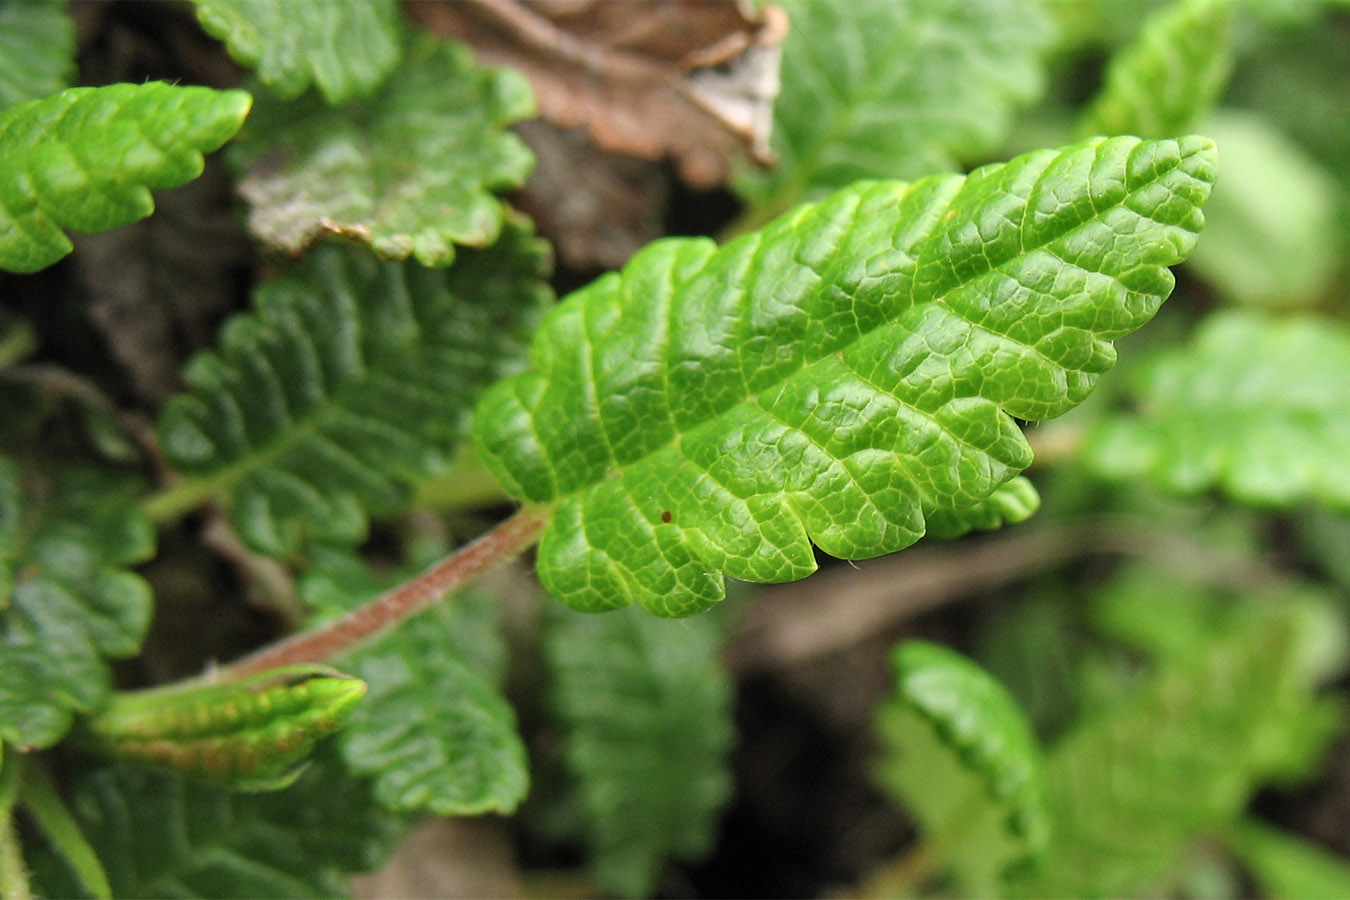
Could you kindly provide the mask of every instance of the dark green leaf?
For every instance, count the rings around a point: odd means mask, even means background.
[[[1005,688],[972,661],[940,645],[913,640],[899,646],[893,655],[897,694],[879,710],[878,728],[887,750],[877,772],[882,783],[918,819],[926,843],[968,896],[996,896],[1004,871],[1032,860],[1044,850],[1049,836],[1042,753],[1023,714]]]
[[[1230,311],[1209,316],[1188,345],[1172,347],[1140,372],[1134,388],[1139,413],[1108,418],[1095,429],[1085,457],[1099,472],[1120,480],[1147,478],[1170,490],[1188,494],[1219,487],[1244,504],[1286,507],[1309,500],[1342,510],[1350,509],[1350,405],[1350,330],[1337,321],[1309,315],[1276,319],[1256,312]]]
[[[39,99],[68,87],[75,73],[75,25],[66,14],[64,0],[28,0],[0,5],[0,110],[22,102]]]
[[[565,763],[577,783],[594,874],[604,889],[629,897],[650,894],[669,860],[698,860],[711,847],[718,816],[730,794],[729,755],[732,739],[730,682],[720,663],[721,625],[713,616],[675,623],[650,617],[634,609],[587,617],[553,604],[544,641],[552,678],[549,703],[563,731]]]
[[[495,240],[503,227],[503,207],[490,191],[521,186],[534,161],[530,151],[505,127],[534,113],[534,101],[528,82],[515,71],[476,69],[466,48],[436,44],[428,40],[417,44],[384,91],[353,109],[330,109],[314,98],[290,104],[262,98],[246,132],[236,146],[235,162],[248,172],[239,189],[252,205],[249,227],[263,241],[296,254],[324,233],[337,233],[369,244],[380,257],[398,259],[413,256],[425,265],[448,265],[455,256],[454,244],[484,246]]]
[[[21,104],[0,113],[0,268],[31,273],[54,263],[71,251],[72,245],[62,228],[85,232],[103,231],[144,218],[155,207],[149,190],[176,187],[198,176],[203,168],[202,153],[217,149],[240,128],[252,99],[241,91],[216,91],[202,87],[182,87],[154,82],[145,84],[120,84],[97,88],[71,88],[53,96]]]
[[[1031,452],[1013,417],[1038,420],[1061,414],[1085,398],[1116,357],[1110,342],[1146,323],[1173,286],[1167,266],[1186,258],[1204,221],[1199,211],[1216,174],[1213,146],[1203,138],[1151,142],[1119,137],[1034,153],[962,176],[856,185],[721,247],[700,239],[667,239],[644,250],[623,269],[577,292],[549,314],[534,341],[531,370],[493,387],[477,407],[475,433],[481,457],[511,494],[554,509],[539,549],[538,570],[548,592],[579,609],[598,610],[638,602],[661,616],[689,615],[724,597],[723,574],[750,581],[779,582],[803,578],[816,568],[811,541],[835,557],[864,558],[904,548],[923,536],[927,514],[979,504],[1031,462]]]
[[[278,555],[295,551],[304,539],[351,544],[365,537],[368,513],[390,514],[404,507],[416,482],[444,471],[467,428],[471,405],[479,390],[519,363],[525,337],[550,295],[540,276],[545,260],[543,244],[518,227],[488,250],[465,252],[450,270],[430,270],[411,263],[380,263],[358,249],[320,247],[297,269],[265,283],[256,294],[256,312],[235,317],[223,329],[220,352],[200,355],[188,368],[189,393],[170,400],[160,422],[161,443],[170,462],[191,479],[176,492],[151,503],[151,512],[159,516],[210,496],[225,497],[241,537],[257,550]]]
[[[400,60],[400,12],[397,2],[386,0],[193,0],[203,29],[226,44],[231,55],[243,65],[256,68],[262,81],[282,97],[296,97],[313,82],[331,104],[371,93]]]
[[[148,625],[152,602],[149,585],[126,569],[154,555],[154,528],[132,503],[126,490],[110,489],[106,481],[73,472],[44,503],[36,497],[38,482],[25,485],[13,463],[0,458],[0,586],[4,591],[0,609],[0,738],[22,747],[47,747],[59,740],[71,724],[73,713],[93,710],[104,702],[111,686],[106,660],[135,655]]]

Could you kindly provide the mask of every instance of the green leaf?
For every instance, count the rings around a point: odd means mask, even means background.
[[[155,517],[167,517],[215,495],[227,501],[240,536],[252,547],[277,556],[295,551],[305,539],[354,545],[365,537],[368,514],[392,514],[405,506],[417,481],[445,470],[468,427],[469,410],[479,390],[516,365],[538,312],[551,295],[540,278],[546,264],[543,244],[522,228],[514,228],[489,250],[465,252],[450,270],[430,270],[411,263],[381,263],[355,248],[320,247],[297,268],[264,284],[255,295],[255,312],[234,317],[223,329],[220,352],[200,354],[186,370],[191,392],[170,400],[160,420],[160,440],[168,460],[190,479],[147,506]]]
[[[91,711],[106,701],[111,685],[106,659],[126,658],[136,654],[148,626],[152,603],[149,585],[126,568],[149,559],[154,552],[154,531],[148,520],[130,503],[126,491],[110,488],[106,480],[72,472],[44,503],[38,501],[39,482],[25,483],[13,463],[0,458],[0,617],[0,737],[22,748],[52,746],[69,728],[74,713]]]
[[[551,672],[550,707],[563,732],[564,762],[577,784],[595,878],[605,890],[624,896],[647,896],[654,888],[668,860],[698,860],[710,849],[720,811],[730,795],[729,755],[733,738],[730,680],[719,663],[721,626],[714,616],[674,623],[652,618],[632,609],[599,616],[583,616],[553,604],[544,637],[545,656]]]
[[[65,0],[28,0],[28,2],[11,2],[0,6],[0,110],[24,102],[38,99],[66,88],[75,75],[75,30],[73,21],[65,14]]]
[[[1279,319],[1251,311],[1228,311],[1207,316],[1188,345],[1170,348],[1139,371],[1133,390],[1138,413],[1105,418],[1094,431],[1085,450],[1085,460],[1104,476],[1120,480],[1148,479],[1172,491],[1189,495],[1218,487],[1243,504],[1285,507],[1310,501],[1341,510],[1350,509],[1350,397],[1350,328],[1330,319],[1308,314]]]
[[[525,748],[516,728],[514,711],[498,689],[505,672],[506,646],[497,629],[501,599],[471,588],[425,612],[370,645],[345,658],[343,664],[371,684],[367,701],[357,708],[338,739],[342,758],[352,771],[372,777],[374,798],[387,808],[404,811],[425,809],[441,815],[476,815],[491,811],[510,813],[527,793],[529,774]],[[329,557],[305,579],[302,588],[305,598],[328,614],[351,608],[379,593],[387,579],[376,579],[359,559]]]
[[[1310,590],[1281,587],[1254,592],[1240,600],[1230,596],[1209,597],[1209,616],[1215,627],[1185,654],[1170,652],[1156,660],[1156,673],[1106,708],[1098,708],[1049,753],[1047,773],[1055,837],[1043,868],[1020,879],[1014,892],[1020,896],[1110,897],[1169,893],[1164,880],[1196,839],[1221,829],[1239,815],[1261,783],[1308,775],[1344,720],[1344,705],[1324,702],[1316,692],[1320,682],[1344,669],[1347,636],[1334,605]],[[1142,592],[1136,592],[1135,611],[1163,621],[1172,614],[1171,580],[1154,574],[1150,610]]]
[[[1042,754],[1025,717],[1005,688],[970,660],[942,646],[911,640],[895,649],[896,694],[879,709],[877,727],[887,751],[877,770],[881,784],[917,817],[928,848],[951,872],[963,893],[973,896],[997,896],[1004,872],[1032,861],[1045,849],[1049,832]]]
[[[103,753],[120,758],[163,766],[241,790],[274,791],[292,784],[303,769],[303,763],[320,739],[337,731],[367,691],[366,683],[322,666],[304,665],[274,670],[246,680],[221,684],[178,684],[163,688],[115,694],[107,706],[81,724],[81,741]]]
[[[42,765],[30,763],[22,766],[22,800],[25,811],[40,831],[47,845],[62,858],[83,889],[97,900],[108,900],[113,895],[101,862],[62,800],[50,776]]]
[[[989,497],[969,507],[934,510],[926,520],[926,535],[931,538],[950,540],[975,530],[984,531],[997,529],[1005,525],[1016,524],[1029,519],[1040,507],[1040,497],[1033,484],[1023,476],[1016,476],[996,489]]]
[[[331,763],[315,764],[295,785],[282,792],[241,795],[200,781],[124,764],[83,762],[68,785],[70,808],[104,864],[115,896],[179,898],[330,898],[350,895],[346,873],[370,870],[380,863],[402,833],[401,821],[372,804],[364,784],[345,776]],[[60,862],[42,854],[32,859],[38,882],[49,896],[79,896]]]
[[[1338,234],[1337,214],[1343,195],[1334,178],[1295,143],[1259,117],[1226,109],[1205,123],[1223,153],[1224,175],[1215,191],[1208,218],[1213,223],[1190,265],[1228,299],[1241,303],[1271,307],[1309,306],[1323,300],[1343,259],[1344,238]]]
[[[217,149],[239,129],[252,101],[244,92],[148,83],[69,89],[50,97],[21,104],[0,113],[0,269],[33,273],[69,254],[73,246],[61,229],[89,232],[105,231],[147,217],[155,207],[149,190],[176,187],[198,176],[204,167],[202,153]]]
[[[1202,137],[1152,143],[1122,137],[1032,153],[969,175],[859,184],[721,247],[702,239],[671,239],[653,244],[616,272],[573,294],[547,316],[532,346],[532,369],[493,387],[478,405],[474,432],[481,458],[514,497],[553,508],[538,554],[538,572],[548,592],[578,609],[597,610],[639,602],[660,616],[688,615],[723,599],[724,577],[775,583],[803,578],[816,568],[811,542],[838,558],[866,558],[901,549],[923,536],[927,514],[979,504],[1031,462],[1031,451],[1012,417],[1039,420],[1059,415],[1083,399],[1116,358],[1110,341],[1145,324],[1173,286],[1167,266],[1186,258],[1204,221],[1198,209],[1214,180],[1214,147]]]
[[[491,191],[521,186],[533,164],[531,152],[505,127],[534,113],[534,99],[528,83],[518,72],[475,68],[468,50],[456,45],[438,45],[428,39],[417,44],[387,87],[369,101],[352,108],[330,110],[313,97],[292,104],[261,98],[248,129],[236,146],[235,164],[250,171],[240,182],[240,192],[251,204],[249,228],[262,241],[297,254],[324,233],[337,233],[369,244],[380,257],[402,259],[412,255],[425,265],[448,265],[455,256],[455,243],[481,247],[495,240],[503,227],[503,207]]]
[[[1131,134],[1159,139],[1185,133],[1215,104],[1227,83],[1233,63],[1231,3],[1227,0],[1185,0],[1152,15],[1133,44],[1116,53],[1107,69],[1102,90],[1083,113],[1078,130],[1085,134]]]
[[[1341,857],[1306,840],[1248,818],[1240,821],[1226,833],[1226,843],[1239,857],[1251,874],[1262,896],[1274,900],[1339,900],[1350,895],[1350,865]]]
[[[226,44],[231,56],[243,65],[256,69],[263,82],[281,97],[297,97],[313,82],[330,104],[371,93],[398,64],[400,56],[400,14],[398,4],[389,0],[240,0],[193,0],[203,29]]]
[[[939,171],[952,171],[991,152],[1008,132],[1012,110],[1036,98],[1043,86],[1041,59],[1054,34],[1049,20],[1038,3],[979,0],[922,0],[900,3],[848,3],[790,0],[784,3],[793,27],[784,45],[780,89],[774,112],[773,147],[781,162],[774,172],[741,177],[737,191],[770,215],[860,179],[887,177],[913,178]]]

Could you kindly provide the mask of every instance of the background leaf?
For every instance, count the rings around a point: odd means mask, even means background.
[[[65,0],[29,0],[29,2],[12,2],[0,7],[0,110],[22,102],[39,99],[67,88],[75,73],[75,30],[73,21],[65,14]]]
[[[1254,879],[1263,896],[1277,900],[1334,900],[1350,895],[1350,867],[1345,860],[1318,846],[1296,836],[1248,819],[1239,822],[1227,835],[1226,842],[1239,856]]]
[[[592,869],[602,888],[624,896],[646,896],[655,889],[667,861],[698,859],[711,847],[719,814],[731,791],[728,757],[733,737],[730,682],[719,662],[721,624],[712,616],[678,622],[654,619],[633,608],[589,617],[550,603],[543,647],[551,675],[549,705],[563,732],[565,762],[578,787]]]
[[[87,232],[104,231],[146,217],[155,207],[149,190],[176,187],[198,176],[203,168],[202,153],[217,149],[237,131],[249,109],[251,98],[241,91],[223,91],[153,82],[71,89],[0,112],[0,268],[31,273],[52,264],[70,252],[73,246],[61,228]]]
[[[689,615],[724,597],[723,573],[753,582],[800,580],[817,568],[810,542],[837,558],[865,558],[901,549],[923,536],[927,513],[978,504],[1031,462],[1030,449],[1011,416],[1038,420],[1059,415],[1083,399],[1116,358],[1109,341],[1144,324],[1172,288],[1168,266],[1186,257],[1204,220],[1198,210],[1214,178],[1213,146],[1201,138],[1149,143],[1123,137],[1035,153],[959,176],[857,185],[719,248],[704,240],[665,240],[641,252],[623,270],[574,293],[547,316],[533,343],[530,370],[493,387],[478,405],[475,437],[483,460],[513,496],[554,507],[538,551],[538,572],[548,592],[579,609],[598,610],[638,601],[660,616]]]
[[[126,658],[137,653],[149,622],[152,601],[149,585],[126,569],[153,556],[155,537],[151,524],[130,501],[129,493],[90,473],[71,473],[48,498],[39,497],[37,480],[25,485],[15,464],[0,457],[0,587],[4,597],[0,609],[0,737],[21,748],[49,746],[59,740],[70,726],[74,713],[92,711],[105,701],[111,686],[106,659]]]
[[[320,0],[193,0],[203,29],[226,44],[232,57],[242,64],[257,69],[260,79],[280,97],[294,98],[313,82],[329,103],[338,103],[372,92],[400,61],[400,14],[398,4],[389,0],[343,0],[337,3]]]
[[[1024,715],[1006,689],[972,661],[942,646],[920,641],[902,643],[892,655],[897,680],[895,696],[879,709],[877,727],[886,749],[877,770],[880,783],[918,819],[923,837],[944,868],[948,867],[965,896],[995,896],[1006,869],[1027,863],[1044,851],[1049,836],[1043,756]]]
[[[233,157],[240,169],[248,170],[238,189],[251,204],[249,227],[264,242],[297,254],[323,233],[336,233],[370,244],[379,257],[400,259],[411,255],[426,265],[447,265],[454,259],[454,243],[481,246],[494,242],[503,227],[503,208],[490,191],[521,186],[534,162],[530,151],[505,127],[534,113],[534,99],[528,82],[515,71],[476,69],[466,48],[424,40],[415,45],[399,69],[399,77],[368,101],[349,108],[330,109],[314,98],[285,103],[263,98]],[[346,4],[321,4],[326,10]]]
[[[451,270],[430,270],[411,263],[380,263],[356,249],[320,247],[296,269],[264,284],[256,293],[256,312],[235,317],[222,331],[221,352],[201,354],[188,369],[190,392],[171,400],[160,419],[161,444],[169,461],[191,479],[152,510],[158,515],[213,495],[226,498],[240,536],[255,549],[278,556],[295,551],[304,539],[353,544],[365,537],[368,513],[390,514],[405,506],[416,482],[444,471],[467,428],[471,404],[482,387],[519,364],[524,339],[551,293],[540,279],[546,263],[545,247],[523,228],[515,228],[490,249],[464,253]]]
[[[786,0],[792,29],[784,45],[780,91],[775,108],[772,147],[781,159],[776,170],[765,174],[744,173],[737,183],[738,192],[765,213],[760,222],[799,202],[865,178],[910,178],[959,169],[962,162],[978,162],[1007,134],[1013,109],[1035,98],[1042,88],[1041,58],[1053,36],[1051,23],[1038,3],[979,0],[923,0],[901,3],[841,3]]]
[[[1350,383],[1350,328],[1314,314],[1277,319],[1255,312],[1229,311],[1212,315],[1200,325],[1188,345],[1170,348],[1138,372],[1133,385],[1139,412],[1105,419],[1093,431],[1085,458],[1098,471],[1116,480],[1147,478],[1172,491],[1189,494],[1219,487],[1239,502],[1261,506],[1289,506],[1311,500],[1341,510],[1350,509],[1350,459],[1342,450],[1350,444],[1350,417],[1345,386]]]

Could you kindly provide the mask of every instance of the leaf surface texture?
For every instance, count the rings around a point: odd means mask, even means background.
[[[517,72],[475,68],[467,48],[428,41],[417,44],[399,69],[399,75],[368,101],[334,110],[312,96],[291,103],[261,98],[248,131],[235,146],[234,162],[247,171],[239,190],[250,203],[249,225],[254,234],[267,243],[297,254],[323,233],[334,233],[365,242],[381,257],[397,259],[413,256],[425,265],[447,265],[455,258],[455,244],[481,246],[494,242],[503,227],[504,210],[492,191],[521,186],[533,165],[532,154],[506,126],[533,114],[534,102],[529,84]]]
[[[9,3],[0,8],[0,110],[22,102],[39,99],[67,88],[75,73],[75,25],[65,12],[65,3],[60,0],[35,0],[35,2]]]
[[[200,175],[204,165],[202,153],[216,150],[239,129],[252,101],[247,93],[153,83],[74,88],[0,112],[0,268],[29,273],[53,264],[73,248],[62,228],[83,232],[103,231],[147,217],[155,207],[149,190],[176,187]]]
[[[380,262],[355,249],[323,247],[308,255],[300,267],[265,284],[256,292],[256,311],[236,317],[223,328],[219,352],[202,354],[188,367],[189,392],[170,401],[160,420],[161,443],[169,462],[195,482],[184,489],[226,498],[240,536],[255,548],[278,556],[295,551],[305,539],[342,544],[355,544],[365,537],[368,513],[394,513],[406,504],[416,482],[445,470],[467,429],[472,403],[480,389],[519,364],[525,339],[550,293],[539,277],[546,265],[544,246],[525,230],[513,229],[496,246],[464,254],[449,270],[432,270],[410,263]]]
[[[859,184],[719,248],[705,239],[671,239],[650,246],[618,272],[576,292],[548,314],[531,348],[532,369],[491,388],[477,407],[475,433],[480,455],[510,494],[553,509],[537,555],[539,575],[549,593],[580,609],[597,610],[638,602],[661,616],[689,615],[724,597],[723,574],[760,583],[800,580],[816,568],[811,542],[837,558],[865,558],[901,549],[922,537],[928,513],[979,504],[1031,462],[1031,452],[1012,416],[1035,421],[1059,415],[1085,398],[1116,356],[1110,343],[1151,318],[1174,283],[1166,267],[1186,258],[1204,221],[1199,211],[1216,176],[1213,144],[1202,138],[1149,142],[1120,137],[1033,153],[962,176]]]

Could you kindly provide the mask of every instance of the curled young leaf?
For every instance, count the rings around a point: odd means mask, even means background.
[[[904,548],[923,536],[928,514],[977,505],[1031,463],[1031,451],[1013,417],[1036,420],[1057,416],[1084,399],[1116,357],[1110,342],[1147,322],[1174,285],[1167,268],[1189,255],[1204,220],[1199,210],[1215,179],[1215,151],[1204,137],[1174,140],[1098,139],[981,168],[970,175],[856,184],[720,248],[705,239],[671,239],[648,247],[623,269],[577,292],[549,313],[534,342],[530,370],[493,386],[477,407],[474,435],[482,458],[512,495],[553,510],[539,549],[538,569],[546,590],[578,609],[599,610],[638,602],[661,616],[689,615],[724,597],[723,575],[767,583],[800,579],[816,569],[811,542],[834,556],[858,560]]]

